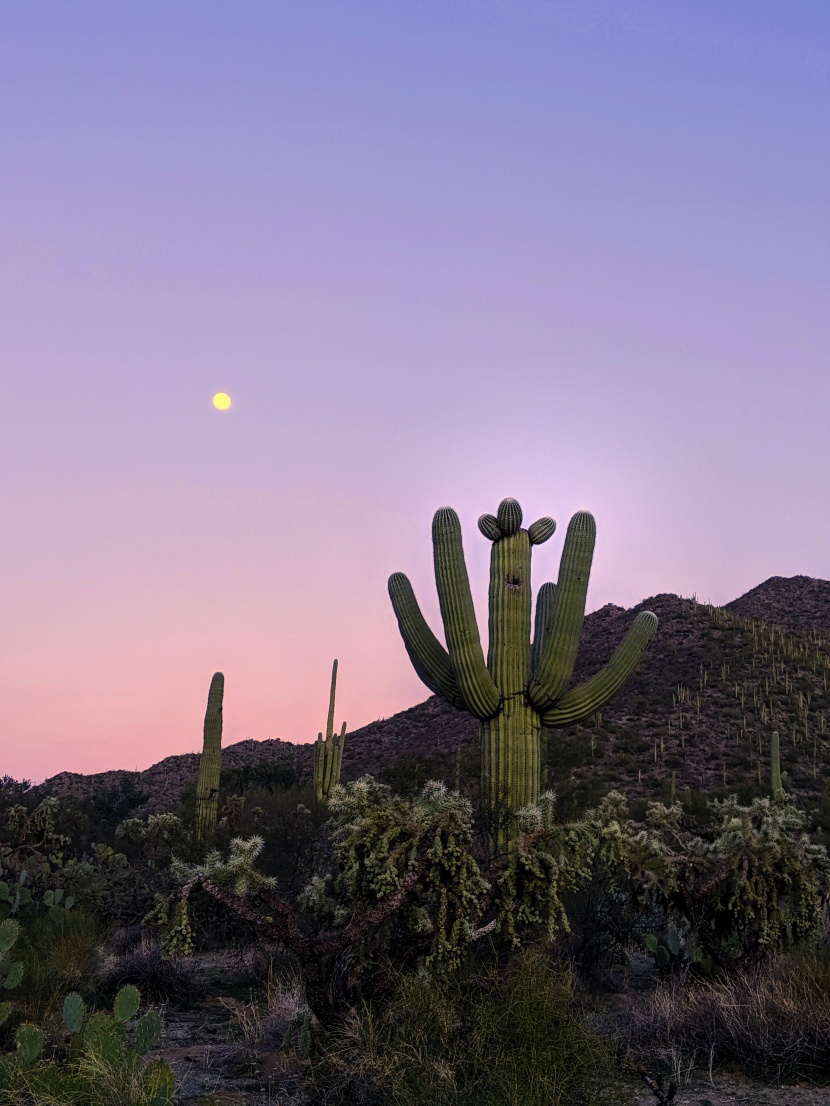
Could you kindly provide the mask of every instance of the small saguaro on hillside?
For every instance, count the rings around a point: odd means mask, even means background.
[[[531,642],[531,548],[549,539],[556,523],[545,516],[523,530],[521,508],[514,498],[503,499],[496,515],[482,515],[478,528],[492,543],[489,597],[489,648],[485,664],[467,573],[458,516],[451,507],[438,508],[432,523],[435,575],[447,647],[440,643],[423,618],[408,577],[398,572],[389,577],[389,592],[404,643],[416,672],[430,690],[477,717],[482,723],[482,791],[492,810],[504,805],[513,810],[537,801],[540,790],[541,735],[544,728],[562,727],[587,718],[611,700],[632,673],[658,624],[652,612],[640,612],[607,665],[581,685],[568,690],[577,654],[595,540],[594,516],[580,511],[570,521],[562,552],[558,583],[544,583],[537,596],[534,634]]]
[[[334,718],[336,685],[338,662],[335,658],[332,669],[329,705],[325,741],[322,732],[319,732],[314,751],[314,783],[317,799],[321,802],[326,801],[333,787],[339,783],[346,732],[346,722],[343,722],[340,734],[334,734]]]
[[[222,707],[224,688],[224,675],[218,671],[212,678],[209,691],[203,731],[203,750],[201,755],[196,794],[196,839],[200,842],[210,837],[216,828],[221,765]]]

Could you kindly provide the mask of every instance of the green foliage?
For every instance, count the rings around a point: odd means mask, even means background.
[[[385,1005],[368,1005],[351,1015],[342,1031],[334,1036],[318,1068],[318,1076],[333,1084],[332,1071],[340,1077],[341,1097],[334,1102],[366,1101],[367,1091],[376,1095],[376,1100],[402,1106],[549,1106],[611,1106],[635,1101],[614,1075],[612,1058],[598,1037],[581,1019],[574,1001],[571,980],[538,952],[531,950],[513,958],[505,969],[469,965],[464,971],[438,976],[417,975],[401,978],[394,998]]]
[[[66,993],[84,987],[94,972],[104,934],[102,925],[96,915],[84,908],[76,908],[70,911],[52,911],[25,919],[18,948],[18,953],[24,970],[22,983],[16,999],[20,1015],[25,1019],[47,1027],[58,1020]]]
[[[428,783],[414,800],[406,801],[392,795],[389,788],[368,776],[335,790],[329,800],[331,842],[337,872],[331,881],[312,881],[300,901],[337,924],[344,922],[358,904],[372,906],[399,889],[426,849],[426,860],[417,910],[408,917],[411,930],[419,936],[430,933],[429,962],[456,963],[471,937],[480,912],[480,898],[489,887],[472,855],[472,809],[468,801],[435,781]]]
[[[744,952],[785,948],[817,938],[821,930],[824,902],[830,880],[830,862],[825,848],[812,842],[805,831],[806,817],[787,794],[779,791],[776,801],[758,798],[748,807],[741,807],[734,798],[712,804],[720,822],[713,844],[713,858],[730,868],[731,877],[712,903],[712,921],[722,925],[730,916]]]

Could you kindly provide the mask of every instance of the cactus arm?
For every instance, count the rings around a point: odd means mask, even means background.
[[[556,585],[551,582],[546,582],[541,586],[537,595],[534,625],[534,632],[531,655],[531,673],[534,674],[538,666],[544,644],[546,632],[555,597]]]
[[[542,713],[542,725],[547,728],[562,727],[582,720],[599,710],[615,696],[633,672],[657,627],[657,617],[651,612],[646,611],[638,614],[610,661],[597,673],[580,685],[564,694],[555,705]]]
[[[574,515],[569,524],[564,544],[553,605],[544,635],[544,641],[537,669],[528,689],[528,697],[532,705],[542,712],[553,706],[563,693],[571,678],[576,658],[584,616],[586,597],[596,535],[596,526],[592,514],[583,511]]]
[[[437,511],[433,520],[433,536],[435,573],[441,613],[445,629],[449,655],[460,692],[467,709],[474,715],[483,720],[494,716],[500,709],[500,694],[486,666],[479,635],[462,545],[460,524],[456,513],[452,508],[444,507]]]
[[[339,735],[334,733],[334,718],[336,683],[338,660],[333,662],[325,740],[322,732],[318,733],[314,748],[314,759],[313,778],[315,793],[318,801],[323,802],[327,800],[332,789],[339,783],[346,732],[346,723],[344,722]]]
[[[326,737],[328,739],[332,737],[334,724],[335,698],[338,661],[334,658],[332,670],[330,690],[329,709],[327,718]]]
[[[218,671],[212,678],[210,686],[204,723],[203,744],[196,790],[196,833],[197,841],[201,841],[212,834],[216,825],[221,766],[222,708],[224,689],[224,675]]]
[[[324,798],[324,783],[323,776],[325,756],[322,731],[320,732],[314,746],[314,754],[313,777],[315,792],[318,801],[323,802]]]
[[[389,577],[388,588],[389,594],[406,650],[418,676],[432,692],[441,696],[455,707],[464,708],[465,704],[461,696],[448,653],[435,636],[422,615],[410,582],[404,574],[396,573]]]

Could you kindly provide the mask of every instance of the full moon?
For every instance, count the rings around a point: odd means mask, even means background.
[[[227,393],[219,392],[214,395],[212,401],[215,408],[219,410],[227,410],[231,405],[231,398]]]

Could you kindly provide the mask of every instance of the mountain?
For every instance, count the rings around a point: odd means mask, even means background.
[[[604,665],[639,610],[652,609],[659,618],[659,628],[635,674],[613,702],[589,722],[555,732],[547,739],[546,776],[565,804],[593,800],[614,786],[635,798],[664,793],[674,772],[677,789],[710,792],[768,785],[770,734],[779,730],[787,786],[810,804],[819,801],[830,767],[828,675],[830,671],[830,582],[802,576],[772,578],[721,608],[666,594],[656,595],[628,610],[610,604],[586,616],[574,677],[576,683]],[[347,736],[343,767],[344,780],[370,772],[403,784],[437,776],[453,783],[460,774],[468,779],[477,772],[478,726],[474,719],[434,696],[408,710],[358,729]],[[87,795],[131,778],[139,790],[150,793],[143,810],[171,809],[198,771],[198,753],[169,757],[141,773],[110,772],[87,776],[62,772],[41,786],[50,793]],[[312,771],[312,745],[247,740],[223,749],[223,770],[280,764],[306,778]]]

